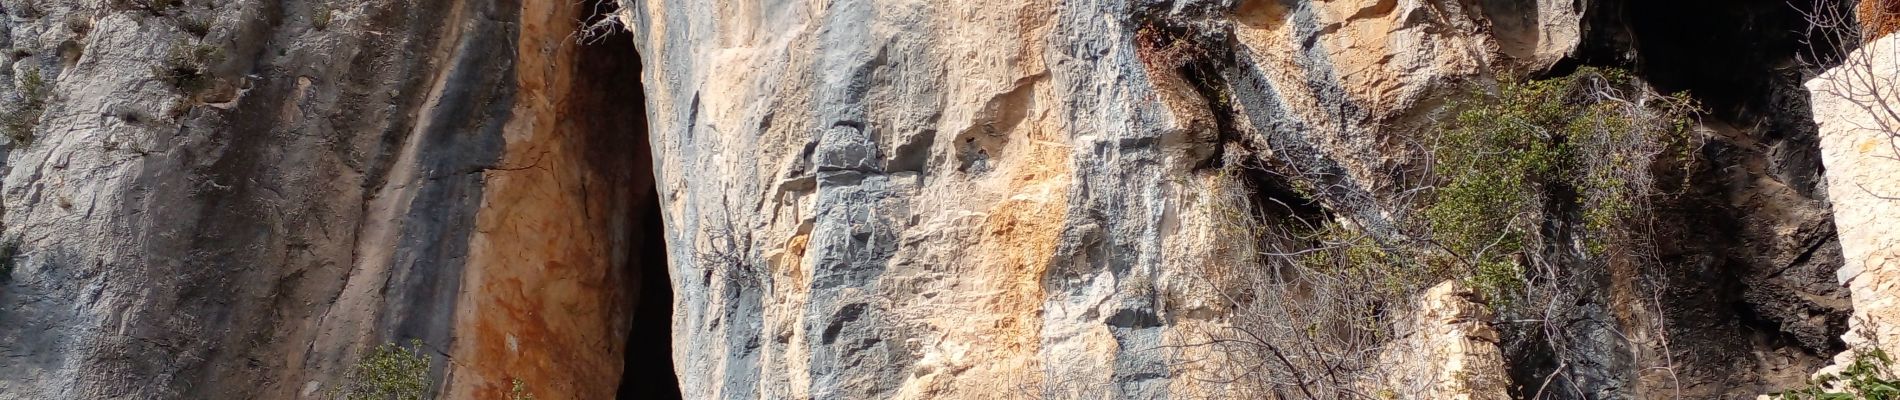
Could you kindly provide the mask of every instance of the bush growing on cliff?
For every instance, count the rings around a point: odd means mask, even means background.
[[[0,285],[6,284],[12,282],[12,275],[16,268],[16,257],[18,256],[20,245],[18,241],[8,241],[0,244]]]
[[[1577,212],[1585,247],[1591,255],[1604,255],[1611,245],[1628,254],[1629,231],[1623,224],[1645,212],[1656,185],[1651,172],[1659,157],[1687,163],[1691,146],[1688,114],[1695,109],[1685,95],[1664,97],[1652,94],[1623,71],[1582,68],[1570,76],[1545,80],[1500,83],[1497,94],[1460,104],[1455,119],[1439,135],[1433,154],[1440,179],[1432,201],[1422,213],[1434,242],[1450,259],[1438,263],[1464,266],[1471,283],[1496,302],[1507,303],[1523,288],[1524,267],[1539,255],[1530,250],[1549,244],[1543,233],[1548,221],[1563,221],[1569,212]]]
[[[1565,279],[1587,279],[1588,272],[1605,263],[1628,262],[1648,248],[1642,228],[1651,199],[1664,190],[1657,173],[1693,160],[1689,114],[1695,108],[1682,96],[1658,96],[1625,72],[1584,68],[1567,77],[1519,82],[1511,81],[1452,104],[1448,120],[1425,128],[1429,135],[1405,143],[1404,153],[1419,157],[1398,177],[1400,190],[1358,196],[1334,171],[1303,171],[1239,143],[1224,149],[1219,173],[1194,192],[1206,195],[1210,229],[1223,238],[1252,238],[1218,243],[1210,251],[1218,261],[1195,272],[1220,299],[1228,327],[1184,332],[1188,346],[1207,346],[1209,356],[1189,361],[1196,380],[1220,383],[1228,396],[1239,398],[1410,398],[1416,388],[1376,388],[1391,368],[1375,360],[1393,339],[1408,334],[1411,305],[1427,288],[1451,279],[1465,280],[1499,310],[1521,323],[1550,320],[1538,313],[1582,304],[1554,289]]]
[[[511,379],[511,388],[508,396],[508,400],[536,400],[536,398],[527,388],[526,384],[519,379]]]
[[[50,89],[38,69],[27,69],[21,75],[16,85],[18,95],[21,100],[13,109],[0,111],[0,128],[4,129],[5,135],[14,142],[16,148],[30,144],[33,138],[33,132],[43,115],[46,101],[50,94]]]
[[[335,11],[327,5],[317,1],[311,8],[311,22],[313,29],[321,31],[328,28],[335,15]]]
[[[1209,356],[1184,363],[1189,379],[1219,384],[1223,398],[1365,398],[1355,385],[1379,370],[1367,356],[1377,354],[1379,344],[1390,338],[1393,313],[1384,312],[1408,301],[1410,294],[1431,283],[1427,272],[1395,261],[1407,257],[1324,210],[1315,200],[1314,186],[1266,170],[1271,167],[1250,162],[1244,148],[1225,152],[1226,162],[1199,192],[1207,194],[1211,228],[1223,238],[1247,238],[1252,240],[1221,240],[1213,251],[1223,260],[1194,272],[1228,308],[1227,327],[1185,328],[1182,334],[1189,346],[1204,346]]]
[[[153,75],[189,97],[209,89],[214,79],[211,74],[211,66],[224,61],[225,55],[223,48],[205,44],[193,45],[178,43],[171,48],[162,66],[153,67]]]
[[[421,340],[411,340],[407,347],[389,343],[378,346],[351,367],[335,397],[342,400],[420,400],[425,398],[429,387],[428,375],[431,362],[430,357],[422,352],[423,346]]]

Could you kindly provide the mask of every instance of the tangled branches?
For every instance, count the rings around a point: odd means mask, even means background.
[[[1227,328],[1195,332],[1189,343],[1222,355],[1221,362],[1201,362],[1202,379],[1226,387],[1232,395],[1281,398],[1375,398],[1407,395],[1377,385],[1390,366],[1374,365],[1384,347],[1408,329],[1402,321],[1424,289],[1448,280],[1463,280],[1506,314],[1525,320],[1548,321],[1576,304],[1560,283],[1598,274],[1620,262],[1625,267],[1654,259],[1647,226],[1652,199],[1668,192],[1658,173],[1691,166],[1696,140],[1688,117],[1696,108],[1686,97],[1657,95],[1625,73],[1584,68],[1569,77],[1504,84],[1451,106],[1452,119],[1439,124],[1426,141],[1413,143],[1417,169],[1395,194],[1338,197],[1337,177],[1275,166],[1232,149],[1212,188],[1215,224],[1221,236],[1253,238],[1215,252],[1242,258],[1241,267],[1210,267],[1206,274],[1231,310]],[[1391,221],[1363,221],[1366,208]],[[1356,208],[1369,197],[1382,204]],[[1393,229],[1369,229],[1369,222]]]

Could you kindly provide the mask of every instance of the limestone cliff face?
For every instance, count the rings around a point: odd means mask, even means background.
[[[587,9],[567,2],[455,1],[393,2],[8,1],[0,37],[16,51],[6,60],[6,88],[18,89],[33,75],[51,89],[29,139],[11,142],[4,181],[6,241],[19,245],[0,293],[0,398],[328,398],[367,347],[416,338],[434,360],[427,374],[443,398],[500,398],[517,378],[545,398],[604,398],[615,394],[637,287],[628,273],[641,235],[637,200],[650,187],[639,129],[637,64],[627,46],[580,46],[573,38]]]
[[[1217,178],[1196,169],[1220,154],[1226,134],[1285,140],[1286,161],[1343,173],[1347,195],[1368,196],[1389,160],[1379,153],[1376,115],[1400,113],[1457,79],[1483,78],[1493,65],[1506,65],[1481,10],[1454,2],[1244,2],[843,1],[826,3],[650,2],[622,12],[647,63],[648,105],[677,297],[676,354],[685,395],[696,398],[969,398],[1004,394],[1057,398],[1155,397],[1206,390],[1195,380],[1179,379],[1176,326],[1223,325],[1222,318],[1192,310],[1213,301],[1196,275],[1203,265],[1234,262],[1216,251]],[[1219,46],[1234,67],[1211,76],[1185,76],[1171,64],[1183,51],[1173,44]],[[1188,31],[1157,46],[1138,46],[1145,28]],[[1206,79],[1233,95],[1218,106],[1196,86]],[[1553,25],[1576,27],[1575,14],[1537,16]],[[1552,52],[1522,49],[1527,62],[1548,64]],[[1161,28],[1142,25],[1141,14],[1180,24]],[[1528,35],[1552,33],[1520,24]],[[1341,210],[1375,216],[1378,209]]]
[[[1687,174],[1697,185],[1660,210],[1661,255],[1616,270],[1592,268],[1587,256],[1553,251],[1549,258],[1574,257],[1577,268],[1560,273],[1562,304],[1532,318],[1560,327],[1501,338],[1514,394],[1576,398],[1749,396],[1795,384],[1839,347],[1847,295],[1829,280],[1840,263],[1798,69],[1768,69],[1796,62],[1800,15],[1781,3],[1358,1],[1106,1],[1014,1],[646,2],[621,11],[647,66],[648,110],[677,298],[674,353],[684,393],[696,398],[962,398],[973,397],[1136,398],[1257,395],[1192,362],[1217,358],[1193,333],[1236,328],[1233,304],[1208,276],[1263,267],[1245,263],[1252,246],[1224,226],[1223,213],[1255,196],[1206,167],[1238,158],[1327,176],[1327,212],[1356,220],[1373,236],[1402,236],[1391,215],[1412,140],[1422,138],[1449,98],[1504,76],[1555,74],[1583,64],[1631,66],[1665,91],[1687,90],[1710,105],[1699,132],[1705,163]],[[1289,383],[1264,394],[1300,398]]]
[[[1807,84],[1814,99],[1815,118],[1821,129],[1821,148],[1828,171],[1829,195],[1833,201],[1844,261],[1837,278],[1851,293],[1853,311],[1849,331],[1843,337],[1850,347],[1861,350],[1876,346],[1890,353],[1900,349],[1900,305],[1896,305],[1894,281],[1900,274],[1900,236],[1892,229],[1900,223],[1895,211],[1900,204],[1893,192],[1900,189],[1900,182],[1893,179],[1893,171],[1900,170],[1900,161],[1895,160],[1894,127],[1900,120],[1887,106],[1900,95],[1889,88],[1900,75],[1900,58],[1895,57],[1899,38],[1889,36],[1872,41],[1853,53],[1842,64]],[[1851,361],[1854,352],[1844,352],[1837,360],[1837,366]]]
[[[1838,146],[1815,133],[1796,44],[1807,25],[1782,1],[1203,0],[411,1],[0,0],[0,127],[7,135],[0,207],[0,399],[187,398],[333,399],[359,360],[378,344],[421,342],[428,398],[504,398],[519,389],[543,399],[656,398],[1614,398],[1747,396],[1795,385],[1839,350],[1851,302],[1833,278],[1843,259],[1864,256],[1882,208],[1839,182],[1879,186],[1871,162],[1835,168]],[[1539,226],[1557,244],[1522,255],[1554,268],[1523,276],[1550,289],[1548,307],[1501,309],[1459,282],[1423,282],[1410,292],[1357,305],[1391,325],[1362,330],[1349,315],[1305,315],[1301,325],[1263,323],[1247,313],[1324,300],[1313,286],[1257,286],[1282,270],[1261,258],[1295,259],[1306,223],[1351,220],[1354,236],[1385,244],[1413,239],[1417,165],[1456,99],[1509,80],[1561,76],[1584,66],[1621,67],[1663,92],[1685,91],[1705,104],[1686,187],[1656,204],[1654,253],[1613,263],[1583,250],[1578,210],[1556,208]],[[1258,343],[1356,331],[1350,357]],[[1291,382],[1253,373],[1264,362],[1296,371]],[[1852,313],[1881,312],[1864,298],[1857,279]]]

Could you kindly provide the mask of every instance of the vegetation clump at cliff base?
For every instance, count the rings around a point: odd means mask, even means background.
[[[39,69],[24,69],[15,85],[19,102],[11,110],[0,110],[0,129],[4,130],[5,135],[14,142],[16,148],[30,144],[34,137],[33,133],[44,113],[46,103],[51,91]]]
[[[1622,71],[1582,68],[1570,75],[1549,79],[1500,82],[1449,104],[1439,121],[1428,122],[1409,151],[1399,193],[1377,200],[1353,198],[1334,173],[1299,170],[1243,144],[1229,148],[1205,188],[1212,228],[1221,235],[1252,239],[1223,243],[1211,250],[1233,263],[1214,263],[1199,271],[1226,303],[1232,328],[1193,333],[1219,353],[1249,368],[1208,372],[1210,380],[1240,382],[1228,389],[1244,397],[1273,397],[1295,392],[1306,398],[1365,397],[1362,384],[1377,380],[1378,361],[1367,358],[1410,331],[1409,303],[1430,288],[1448,281],[1462,281],[1502,315],[1521,315],[1549,304],[1562,309],[1557,282],[1589,275],[1619,261],[1629,266],[1650,249],[1643,228],[1653,198],[1669,192],[1671,170],[1692,168],[1696,141],[1690,117],[1697,107],[1684,95],[1663,96]]]
[[[333,397],[342,400],[420,400],[426,397],[429,386],[428,375],[431,363],[430,357],[422,352],[423,346],[421,340],[410,340],[407,346],[400,346],[394,343],[385,343],[373,349],[350,368]]]
[[[1854,350],[1853,360],[1834,373],[1824,373],[1813,377],[1805,387],[1778,393],[1774,398],[1781,400],[1900,400],[1900,378],[1896,377],[1894,369],[1895,359],[1875,344],[1864,349]]]
[[[1590,256],[1639,253],[1630,222],[1645,216],[1659,183],[1654,179],[1656,168],[1688,168],[1694,143],[1689,115],[1697,109],[1687,95],[1657,96],[1624,71],[1584,68],[1571,75],[1552,79],[1500,83],[1494,95],[1478,96],[1455,105],[1456,115],[1437,135],[1432,151],[1433,170],[1440,179],[1421,215],[1440,256],[1434,263],[1442,267],[1462,267],[1466,279],[1495,302],[1508,303],[1524,288],[1525,266],[1540,257],[1535,250],[1550,245],[1563,245],[1546,236],[1553,226],[1565,228]]]

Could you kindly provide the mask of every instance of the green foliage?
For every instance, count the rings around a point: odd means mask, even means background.
[[[1502,307],[1521,291],[1525,252],[1541,242],[1540,231],[1550,212],[1565,209],[1547,194],[1573,192],[1584,230],[1590,232],[1591,251],[1601,254],[1604,242],[1600,239],[1640,212],[1652,187],[1649,168],[1664,147],[1686,147],[1691,107],[1684,96],[1650,99],[1635,79],[1620,71],[1584,68],[1569,76],[1545,80],[1500,83],[1497,94],[1458,104],[1455,120],[1439,133],[1432,152],[1441,181],[1429,206],[1423,212],[1433,240],[1450,259],[1438,262],[1466,268],[1469,282]]]
[[[20,246],[19,242],[15,241],[8,241],[0,244],[0,284],[10,283],[17,264],[16,258],[18,254]]]
[[[1327,274],[1345,281],[1366,283],[1366,289],[1398,298],[1420,287],[1420,283],[1431,280],[1421,275],[1431,271],[1420,271],[1392,261],[1399,257],[1389,252],[1370,237],[1334,222],[1328,221],[1311,232],[1298,232],[1299,236],[1319,244],[1299,261],[1304,269],[1318,273]]]
[[[210,21],[200,18],[187,16],[177,19],[180,29],[190,34],[201,38],[206,36],[210,32],[211,26]]]
[[[1301,238],[1314,244],[1298,261],[1298,273],[1307,275],[1309,279],[1326,282],[1308,289],[1309,294],[1328,289],[1332,292],[1319,297],[1336,304],[1330,317],[1339,319],[1334,332],[1348,332],[1352,335],[1366,337],[1383,337],[1388,333],[1385,327],[1391,314],[1380,312],[1380,303],[1407,298],[1431,285],[1442,281],[1438,271],[1415,268],[1404,261],[1411,256],[1381,245],[1370,236],[1335,222],[1329,221],[1309,232],[1296,232]]]
[[[165,60],[164,65],[152,68],[154,76],[187,95],[193,95],[209,89],[214,79],[210,71],[213,65],[223,62],[225,58],[224,50],[219,47],[205,44],[189,45],[178,43],[173,46]]]
[[[536,397],[528,391],[524,382],[519,379],[511,379],[511,389],[507,399],[512,400],[536,400]]]
[[[367,354],[347,372],[343,386],[339,387],[334,397],[343,400],[424,400],[429,388],[428,374],[431,362],[430,357],[422,352],[423,345],[420,340],[411,340],[406,348],[392,343],[380,345]]]
[[[66,28],[73,34],[82,36],[90,32],[92,28],[92,23],[91,18],[78,13],[69,14],[65,22]]]
[[[1501,84],[1497,96],[1462,106],[1450,128],[1441,132],[1434,150],[1437,171],[1444,175],[1445,182],[1438,188],[1433,202],[1423,212],[1436,241],[1458,259],[1454,262],[1469,267],[1471,284],[1497,301],[1508,301],[1500,294],[1515,292],[1519,285],[1520,268],[1513,256],[1524,251],[1526,236],[1537,228],[1534,212],[1542,207],[1545,189],[1560,170],[1566,157],[1551,128],[1563,126],[1574,110],[1560,99],[1568,83],[1567,79]]]
[[[1825,374],[1818,376],[1810,382],[1810,386],[1801,389],[1780,393],[1777,398],[1787,400],[1813,399],[1818,400],[1852,400],[1856,399],[1889,400],[1900,399],[1900,381],[1895,380],[1892,368],[1894,361],[1887,353],[1876,348],[1856,354],[1854,361],[1845,367],[1840,374]]]
[[[34,137],[33,132],[42,117],[47,99],[51,91],[38,69],[25,69],[16,85],[18,96],[23,100],[12,109],[0,113],[0,127],[8,138],[12,139],[16,148],[30,144]]]
[[[320,2],[316,2],[312,7],[312,27],[317,30],[326,30],[334,17],[334,11],[328,6]]]

